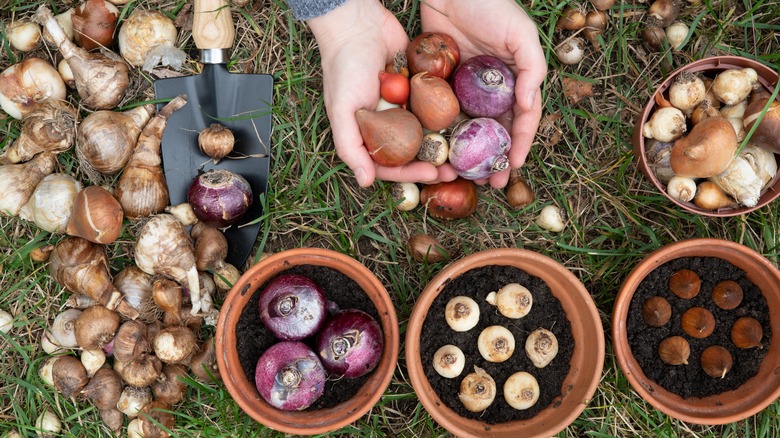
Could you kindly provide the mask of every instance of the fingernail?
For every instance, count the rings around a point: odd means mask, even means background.
[[[535,100],[536,94],[536,90],[531,90],[527,95],[527,108],[529,109],[533,108]]]
[[[355,177],[358,183],[361,187],[365,186],[365,185],[367,181],[367,177],[365,172],[363,168],[359,168],[355,170]]]

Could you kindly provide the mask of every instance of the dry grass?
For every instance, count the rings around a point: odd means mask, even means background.
[[[701,436],[780,436],[780,406],[777,402],[761,413],[740,423],[709,427],[686,424],[663,415],[638,397],[618,368],[610,343],[610,319],[614,296],[631,267],[650,251],[668,243],[695,237],[717,237],[743,243],[778,263],[778,203],[743,217],[715,219],[687,214],[668,202],[637,170],[630,142],[633,122],[655,88],[671,71],[695,59],[722,54],[738,54],[759,59],[777,69],[779,54],[779,2],[705,2],[684,8],[680,19],[697,25],[683,51],[655,53],[645,50],[639,37],[648,4],[628,1],[613,8],[602,51],[589,50],[586,60],[575,67],[559,65],[552,51],[561,38],[553,29],[556,18],[567,2],[522,1],[538,24],[549,63],[549,74],[544,85],[545,121],[526,165],[521,171],[535,191],[537,202],[517,212],[508,206],[501,191],[480,187],[478,212],[470,219],[447,222],[432,220],[421,208],[410,213],[393,210],[388,184],[378,183],[369,189],[360,189],[333,151],[328,122],[322,103],[321,75],[316,44],[305,25],[294,20],[281,0],[258,0],[234,12],[236,39],[230,66],[236,72],[274,74],[275,92],[272,174],[256,254],[304,246],[324,247],[347,253],[368,266],[387,287],[395,302],[403,334],[417,295],[444,264],[426,265],[414,262],[403,244],[412,233],[425,232],[437,237],[456,258],[488,248],[519,247],[537,251],[563,263],[584,283],[598,306],[607,336],[607,354],[600,386],[583,414],[559,436]],[[20,219],[0,217],[0,307],[16,316],[15,329],[0,342],[0,433],[15,427],[32,436],[33,419],[49,405],[65,420],[65,436],[108,436],[107,430],[94,420],[98,413],[86,403],[65,400],[42,385],[35,373],[45,355],[39,349],[41,335],[70,293],[50,278],[46,265],[29,261],[31,249],[59,241],[63,236],[46,234]],[[348,436],[438,436],[447,434],[422,409],[408,380],[402,348],[396,375],[382,401],[356,424],[335,434]],[[179,408],[175,436],[275,435],[241,413],[224,389],[191,382],[189,401]],[[182,27],[179,43],[195,55],[188,28],[191,23],[190,5],[184,1],[142,0],[127,6],[166,10]],[[546,204],[556,204],[567,213],[567,228],[560,234],[547,233],[532,222],[537,212]],[[383,2],[396,14],[412,36],[419,32],[418,1],[387,0]],[[128,227],[119,242],[108,247],[114,272],[132,262],[133,227]],[[572,104],[561,94],[565,77],[591,82],[594,95]],[[129,103],[152,99],[152,76],[136,72]],[[0,5],[4,18],[29,16],[38,4],[30,0],[9,0]],[[0,120],[0,147],[18,136],[19,123],[8,119]],[[61,155],[60,169],[88,181],[71,152]],[[0,53],[0,68],[5,69],[21,56],[4,45]],[[49,60],[57,59],[56,51],[43,48],[36,53]],[[199,72],[198,62],[186,62],[184,74]],[[67,3],[49,2],[61,10]]]

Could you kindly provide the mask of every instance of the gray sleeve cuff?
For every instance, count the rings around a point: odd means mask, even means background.
[[[339,6],[345,3],[348,0],[288,0],[287,2],[295,18],[299,20],[306,20],[324,15]]]

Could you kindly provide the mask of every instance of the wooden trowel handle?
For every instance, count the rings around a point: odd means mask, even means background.
[[[194,14],[192,36],[198,49],[226,49],[232,47],[235,33],[234,26],[231,14],[231,9],[226,0],[194,0]]]

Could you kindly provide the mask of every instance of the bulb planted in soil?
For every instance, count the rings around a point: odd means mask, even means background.
[[[694,271],[686,269],[681,269],[672,274],[669,280],[669,289],[677,296],[684,299],[690,299],[696,296],[700,292],[701,281],[699,276]]]
[[[680,336],[673,336],[663,340],[659,345],[658,354],[662,361],[670,365],[687,365],[690,354],[690,346],[687,340]]]
[[[714,317],[710,311],[702,307],[692,307],[684,312],[681,319],[681,325],[686,334],[695,338],[702,339],[711,335],[715,327],[715,321]]]
[[[733,358],[727,349],[721,346],[714,345],[708,347],[702,351],[700,359],[700,364],[707,375],[714,378],[724,378],[728,372],[732,369],[733,363]]]
[[[712,298],[716,305],[722,309],[727,310],[732,310],[739,306],[743,299],[743,291],[740,285],[736,282],[732,280],[724,280],[716,285],[713,289],[712,294]]]
[[[755,348],[763,348],[762,344],[763,330],[761,324],[755,319],[751,317],[742,317],[736,320],[731,330],[731,339],[735,346],[742,349]]]
[[[671,316],[671,305],[667,300],[659,296],[653,296],[644,301],[642,308],[642,315],[645,322],[652,327],[660,327],[666,324],[669,320]]]

